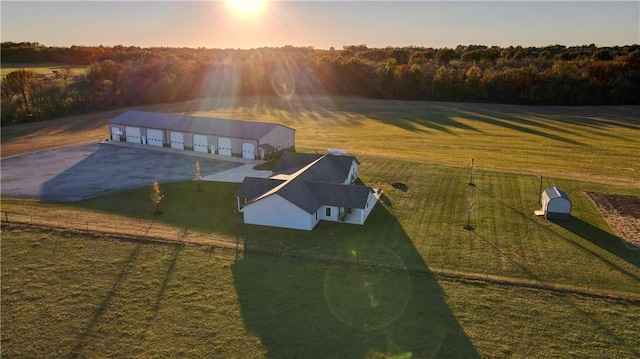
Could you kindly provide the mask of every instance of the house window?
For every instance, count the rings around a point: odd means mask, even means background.
[[[331,207],[326,207],[325,212],[325,216],[327,217],[331,217]]]

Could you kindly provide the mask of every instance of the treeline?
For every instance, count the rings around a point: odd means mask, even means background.
[[[505,48],[474,45],[439,49],[416,47],[390,48],[369,48],[365,45],[347,46],[340,50],[317,50],[306,47],[263,48],[250,50],[216,49],[113,47],[48,47],[35,43],[5,43],[1,44],[2,63],[52,63],[89,66],[86,72],[78,73],[68,70],[57,72],[52,76],[39,76],[29,70],[20,70],[9,73],[2,81],[2,125],[49,119],[68,114],[148,104],[182,101],[209,96],[279,95],[287,97],[296,94],[358,96],[377,98],[421,100],[474,101],[525,104],[574,105],[640,104],[640,45],[602,48],[592,45],[579,47],[551,46],[539,48],[509,47]]]

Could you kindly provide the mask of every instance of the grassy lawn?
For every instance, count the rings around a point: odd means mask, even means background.
[[[88,222],[129,227],[152,222],[160,231],[212,237],[229,242],[240,240],[247,250],[237,261],[235,252],[206,246],[128,241],[39,229],[4,228],[2,234],[2,355],[8,357],[301,357],[305,358],[458,357],[640,357],[640,251],[628,250],[604,221],[584,191],[640,195],[640,126],[636,107],[563,108],[317,98],[283,99],[212,99],[143,108],[149,110],[280,122],[295,129],[299,150],[324,152],[327,147],[342,147],[361,161],[360,175],[366,185],[383,189],[384,196],[363,227],[325,222],[312,232],[244,225],[235,210],[237,184],[203,183],[200,193],[193,182],[163,184],[162,215],[154,215],[149,199],[150,186],[68,204],[2,199],[2,211],[69,219],[89,228]],[[2,157],[108,137],[107,121],[122,110],[2,128]],[[533,215],[539,204],[541,174],[543,187],[558,186],[567,192],[573,203],[571,222],[551,222]],[[632,298],[622,300],[530,289],[516,284],[541,284],[548,287]],[[477,281],[458,281],[431,276],[429,272],[474,277]],[[475,158],[474,186],[469,186],[469,158]],[[469,219],[474,230],[463,229]],[[469,217],[469,197],[474,204]],[[498,280],[517,285],[497,285]]]
[[[640,304],[486,284],[437,280],[429,276],[404,272],[358,270],[351,267],[330,266],[294,259],[283,259],[248,254],[236,262],[232,251],[217,251],[178,244],[146,244],[70,236],[45,230],[3,230],[2,251],[2,357],[234,357],[377,358],[389,356],[422,358],[431,357],[637,357],[640,344],[637,334],[640,317]]]
[[[351,263],[367,263],[367,251],[378,246],[395,253],[403,259],[399,266],[410,270],[448,272],[505,278],[560,287],[640,297],[640,252],[627,249],[620,238],[613,234],[584,192],[599,191],[640,195],[638,190],[612,186],[549,178],[543,180],[543,186],[557,185],[566,190],[573,202],[573,220],[566,222],[551,222],[532,214],[539,206],[537,199],[539,180],[536,176],[477,171],[474,178],[475,186],[467,186],[469,178],[465,169],[363,157],[361,173],[368,185],[383,189],[384,197],[374,210],[364,227],[334,223],[323,223],[313,232],[300,231],[245,225],[241,223],[241,214],[234,213],[236,184],[203,182],[203,192],[198,192],[194,182],[180,182],[161,186],[166,198],[161,205],[162,215],[156,216],[149,201],[150,188],[139,188],[57,207],[74,210],[73,214],[57,214],[61,217],[76,217],[82,213],[97,215],[101,213],[157,223],[175,229],[185,228],[193,235],[200,233],[215,233],[218,238],[232,243],[238,238],[249,251],[264,252]],[[468,219],[467,198],[470,189],[474,192],[474,207],[471,212],[472,232],[463,228]],[[3,209],[10,212],[18,211],[22,201],[8,202]],[[373,265],[387,265],[386,257],[369,259]],[[403,182],[407,188],[397,189],[392,186],[394,182]],[[86,221],[99,222],[99,217]]]
[[[57,64],[40,64],[18,63],[2,63],[2,66],[0,68],[1,77],[3,78],[9,73],[21,69],[28,70],[32,71],[37,74],[41,74],[47,76],[53,76],[55,70],[61,72],[66,69],[71,69],[74,75],[78,75],[86,72],[88,67],[88,66],[77,65]]]
[[[351,262],[355,251],[365,251],[373,245],[380,245],[399,254],[407,268],[420,270],[426,267],[434,271],[448,271],[516,278],[527,281],[607,292],[640,294],[640,252],[627,249],[621,240],[613,234],[584,192],[595,191],[640,195],[640,190],[613,186],[543,177],[543,187],[556,185],[566,190],[573,202],[573,220],[566,222],[551,222],[532,214],[538,208],[539,177],[477,170],[474,177],[475,186],[468,186],[468,173],[465,169],[362,156],[361,175],[367,185],[383,189],[384,197],[363,227],[324,222],[313,232],[297,231],[241,224],[241,215],[234,213],[236,184],[204,183],[204,192],[197,192],[192,181],[163,185],[165,196],[162,216],[153,216],[148,199],[150,188],[141,188],[78,202],[74,207],[95,212],[116,213],[120,216],[152,220],[198,232],[215,232],[227,239],[241,238],[249,250],[281,253],[317,258],[330,258]],[[462,227],[468,219],[467,198],[470,189],[474,192],[474,207],[471,212],[471,223],[476,229],[470,232]],[[395,189],[392,184],[401,181],[407,188]]]

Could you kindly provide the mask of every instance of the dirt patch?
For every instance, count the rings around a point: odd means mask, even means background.
[[[619,236],[631,247],[635,249],[640,249],[640,197],[625,195],[618,195],[594,192],[586,192],[587,196],[592,200],[608,224],[615,232]]]

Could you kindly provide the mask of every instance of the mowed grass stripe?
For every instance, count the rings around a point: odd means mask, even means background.
[[[638,253],[619,248],[620,240],[608,234],[609,230],[593,206],[583,194],[586,188],[594,188],[589,184],[543,177],[543,189],[553,184],[567,190],[573,200],[575,221],[594,228],[598,232],[575,234],[563,227],[533,215],[533,211],[540,208],[539,199],[540,178],[532,175],[518,175],[477,170],[475,176],[475,196],[471,219],[475,231],[467,231],[462,227],[467,221],[466,199],[469,179],[468,169],[431,166],[417,163],[405,163],[411,172],[396,169],[397,161],[381,159],[378,165],[362,171],[368,178],[387,179],[405,183],[409,189],[405,192],[394,188],[388,184],[385,192],[390,202],[389,209],[397,218],[428,266],[436,270],[444,269],[502,276],[509,276],[554,284],[564,283],[583,288],[608,287],[617,290],[637,292],[638,264],[640,257]],[[590,241],[606,235],[609,241],[596,245]],[[613,253],[628,253],[620,257]],[[612,282],[606,283],[605,277],[609,277]]]

